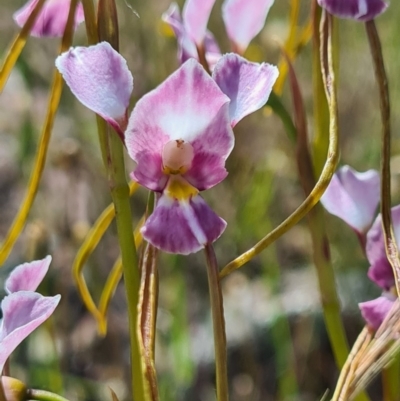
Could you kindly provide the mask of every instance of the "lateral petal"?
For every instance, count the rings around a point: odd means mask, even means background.
[[[8,294],[13,293],[19,291],[35,291],[45,276],[49,268],[52,259],[50,255],[45,258],[45,259],[22,264],[13,269],[5,283],[5,289]]]
[[[127,121],[127,112],[133,87],[133,78],[127,66],[126,60],[106,42],[101,43],[88,47],[77,47],[73,48],[59,56],[56,60],[56,66],[61,73],[72,92],[80,102],[103,118],[118,131],[118,133],[122,134]]]
[[[2,371],[5,363],[8,358],[18,345],[53,313],[60,300],[60,295],[52,297],[45,297],[37,293],[29,291],[20,291],[6,296],[1,303],[1,308],[3,313],[3,317],[0,328],[0,372]]]
[[[197,46],[202,46],[206,34],[209,17],[213,6],[216,0],[186,0],[183,10],[183,21],[186,31],[191,39],[195,42]]]
[[[60,37],[63,35],[69,12],[70,4],[70,0],[47,0],[44,5],[36,20],[30,33],[32,36],[41,37]],[[30,0],[20,9],[14,13],[13,17],[16,23],[21,27],[25,24],[30,15],[38,2],[38,0]],[[82,4],[79,3],[76,10],[74,24],[75,29],[80,23],[84,21],[84,16]]]
[[[384,293],[384,294],[376,299],[369,301],[359,303],[359,307],[362,315],[367,324],[375,330],[377,330],[380,326],[390,310],[394,303],[395,299],[393,295],[388,293]]]
[[[342,166],[334,175],[327,189],[320,200],[322,204],[328,212],[340,218],[353,228],[357,232],[364,234],[371,225],[373,220],[380,196],[380,182],[379,173],[375,170],[369,170],[365,172],[358,172],[348,166]]]
[[[367,233],[366,252],[367,257],[370,264],[370,267],[368,271],[368,277],[383,289],[388,290],[394,285],[394,277],[392,268],[387,258],[385,249],[384,236],[382,228],[382,224],[381,215],[378,215],[371,228]],[[391,209],[392,215],[393,228],[397,243],[399,247],[400,231],[400,205],[399,205]]]
[[[373,19],[385,11],[388,6],[388,4],[381,0],[318,0],[319,5],[324,8],[330,13],[340,18],[354,19],[361,21],[367,21]]]
[[[240,120],[249,114],[261,108],[267,101],[277,78],[279,73],[277,67],[271,65],[266,63],[253,63],[234,53],[223,55],[215,66],[213,73],[213,77],[220,88],[230,99],[229,111],[232,127],[236,125]]]
[[[148,219],[141,230],[144,239],[165,252],[177,254],[188,254],[196,252],[202,249],[207,243],[211,243],[218,239],[226,227],[226,222],[215,214],[202,198],[198,195],[186,200],[177,200],[165,194],[163,194],[158,201],[153,213]]]
[[[225,0],[222,6],[222,14],[228,36],[235,46],[237,51],[241,54],[243,54],[250,42],[263,28],[269,11],[275,0]]]

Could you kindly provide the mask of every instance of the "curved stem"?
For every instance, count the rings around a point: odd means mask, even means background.
[[[220,273],[220,278],[222,278],[239,268],[257,255],[299,222],[318,202],[328,186],[337,166],[339,158],[339,141],[338,128],[337,105],[334,68],[333,67],[332,52],[331,35],[329,35],[325,43],[321,43],[322,50],[321,57],[321,63],[325,88],[326,96],[328,100],[330,117],[329,134],[329,145],[327,157],[324,167],[318,180],[312,191],[303,202],[288,218],[251,248],[247,251],[226,265]]]
[[[55,71],[50,95],[48,105],[46,119],[43,127],[35,160],[26,195],[20,208],[18,213],[13,222],[0,249],[0,267],[9,255],[26,222],[28,215],[36,196],[45,164],[46,160],[48,147],[55,118],[58,108],[63,86],[63,81],[60,73]],[[73,28],[75,12],[77,4],[77,0],[71,1],[67,23],[60,47],[60,54],[71,47],[74,30]]]
[[[219,278],[218,277],[218,266],[214,250],[211,244],[207,244],[205,248],[206,261],[211,304],[213,324],[216,371],[216,379],[217,401],[228,401],[229,397],[228,388],[227,361],[226,336],[225,331],[225,325],[223,307],[223,301]]]
[[[382,123],[382,128],[381,171],[381,208],[382,224],[385,240],[385,245],[387,257],[392,267],[398,296],[400,297],[400,265],[399,254],[392,224],[391,207],[391,180],[390,164],[391,142],[390,104],[388,81],[385,69],[381,45],[379,37],[374,20],[365,23],[374,67],[375,75],[379,90],[380,107]]]
[[[31,13],[26,21],[24,25],[13,41],[2,65],[0,69],[0,93],[1,93],[16,62],[25,46],[27,39],[34,24],[46,0],[39,0],[34,7]]]

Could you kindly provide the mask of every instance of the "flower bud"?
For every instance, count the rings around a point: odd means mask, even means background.
[[[1,382],[3,389],[6,401],[23,401],[27,400],[27,389],[26,385],[22,382],[14,378],[6,376],[1,376]]]

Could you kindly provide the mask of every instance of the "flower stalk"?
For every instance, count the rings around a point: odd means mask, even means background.
[[[382,128],[381,171],[381,207],[382,225],[384,234],[386,251],[387,257],[392,267],[395,279],[395,283],[398,296],[400,297],[400,265],[399,254],[392,224],[391,205],[391,178],[390,165],[391,143],[390,108],[389,88],[384,63],[381,45],[379,37],[374,20],[365,23],[371,53],[373,61],[375,75],[379,90],[380,107],[382,123]]]
[[[211,304],[213,324],[216,371],[216,379],[217,401],[228,401],[229,397],[228,388],[227,361],[227,352],[224,314],[223,309],[223,301],[220,283],[218,276],[218,267],[215,253],[211,244],[206,244],[205,249],[206,261]]]

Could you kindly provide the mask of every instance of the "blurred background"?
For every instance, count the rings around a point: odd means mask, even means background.
[[[75,255],[92,224],[111,200],[100,155],[94,116],[65,88],[53,132],[43,179],[27,224],[11,255],[0,272],[0,294],[4,295],[2,283],[10,270],[17,264],[51,254],[53,259],[50,271],[40,290],[45,295],[62,294],[62,300],[53,318],[35,332],[12,354],[12,375],[24,380],[32,387],[48,389],[63,394],[70,400],[110,400],[110,386],[122,401],[129,398],[129,344],[124,288],[120,283],[110,306],[107,337],[101,338],[97,333],[96,323],[83,306],[72,278],[71,269]],[[323,322],[307,221],[303,220],[262,254],[222,281],[223,286],[228,347],[231,401],[319,400],[328,388],[333,389],[338,375]],[[293,211],[304,197],[297,175],[294,146],[277,117],[266,107],[241,121],[235,129],[236,146],[228,161],[229,178],[203,195],[214,210],[228,222],[228,229],[214,245],[221,267],[254,244]],[[204,256],[201,252],[187,257],[163,254],[159,261],[160,291],[157,327],[156,359],[161,400],[166,401],[209,401],[215,399],[212,331]],[[60,40],[30,38],[0,98],[0,241],[4,238],[24,196],[46,111],[49,89]],[[364,24],[340,20],[338,27],[340,45],[339,102],[341,141],[341,162],[362,171],[379,166],[380,138],[379,104]],[[176,41],[160,18],[170,5],[169,0],[117,0],[120,28],[120,52],[126,59],[134,77],[132,104],[160,83],[178,67]],[[363,326],[357,303],[377,297],[381,291],[366,277],[368,264],[353,232],[335,217],[326,214],[326,224],[348,338],[352,344]],[[383,45],[392,101],[393,121],[393,204],[399,204],[400,145],[399,136],[400,95],[399,5],[393,0],[389,10],[376,21]],[[286,39],[289,27],[290,0],[278,0],[271,9],[265,27],[248,49],[248,58],[275,64],[279,62],[279,47]],[[98,300],[107,275],[119,254],[115,225],[111,226],[85,267],[85,275],[94,299]],[[294,63],[307,109],[310,139],[313,134],[311,47],[309,42]],[[3,57],[10,42],[18,30],[11,15],[24,4],[23,0],[0,0],[0,47]],[[209,24],[223,51],[230,51],[220,11],[222,1],[217,0]],[[141,188],[131,200],[136,223],[145,210],[147,192]],[[311,0],[301,1],[301,24],[306,24],[310,13]],[[76,31],[75,45],[86,45],[84,25]],[[379,380],[370,389],[372,400],[380,400]],[[289,89],[286,83],[282,101],[292,111]],[[135,166],[127,157],[128,171]]]

